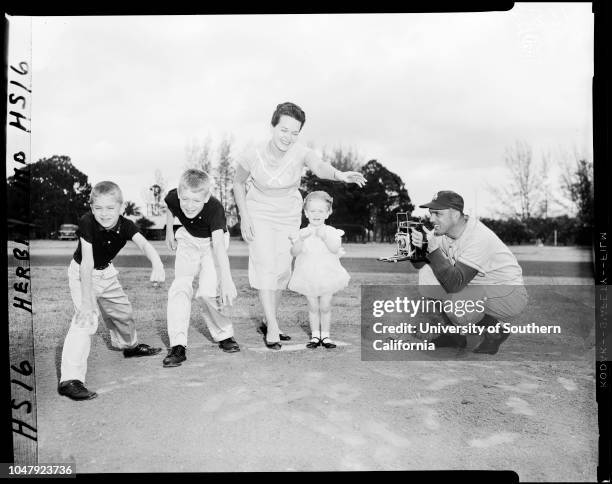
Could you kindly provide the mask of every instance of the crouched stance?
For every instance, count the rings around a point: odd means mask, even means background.
[[[60,394],[75,400],[84,400],[94,398],[98,395],[88,390],[84,385],[87,369],[87,362],[91,345],[91,336],[96,333],[100,314],[109,331],[112,346],[122,350],[125,358],[154,355],[160,352],[162,348],[153,348],[145,344],[139,344],[134,321],[132,307],[117,278],[118,272],[112,264],[112,260],[128,240],[132,240],[153,264],[150,279],[155,283],[164,281],[165,275],[162,263],[156,251],[146,240],[131,221],[120,215],[123,202],[121,191],[114,182],[99,182],[92,190],[90,201],[92,210],[79,220],[78,229],[79,242],[68,270],[69,285],[75,311],[63,345],[60,382],[58,390]]]
[[[211,182],[207,174],[199,170],[187,170],[181,177],[178,189],[172,189],[164,199],[168,207],[166,230],[166,242],[171,250],[176,250],[175,269],[175,278],[169,290],[167,310],[168,333],[171,347],[162,365],[166,367],[179,366],[186,358],[189,324],[193,294],[193,279],[198,277],[198,289],[196,296],[203,304],[203,318],[212,337],[224,352],[239,352],[239,346],[234,339],[233,325],[229,317],[223,313],[223,305],[231,305],[236,296],[236,290],[231,276],[227,250],[229,243],[225,213],[222,204],[210,194]],[[173,227],[174,215],[183,225],[174,234]]]

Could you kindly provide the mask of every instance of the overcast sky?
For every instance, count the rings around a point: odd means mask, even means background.
[[[464,195],[467,210],[479,216],[492,216],[499,205],[486,186],[505,184],[504,150],[520,138],[533,146],[536,162],[544,150],[575,150],[592,155],[591,86],[593,71],[593,19],[590,3],[517,4],[511,12],[493,13],[346,15],[59,17],[33,18],[32,25],[33,99],[32,118],[32,160],[59,154],[70,156],[75,166],[87,174],[92,183],[111,178],[123,188],[125,197],[144,207],[141,191],[153,183],[156,168],[174,186],[186,162],[185,148],[190,142],[210,136],[216,144],[225,134],[233,134],[237,146],[267,138],[271,114],[278,103],[290,100],[300,105],[308,116],[300,140],[321,149],[342,145],[357,150],[365,161],[374,158],[401,176],[414,203],[425,203],[438,189],[452,189]],[[557,181],[559,166],[552,166],[553,186]]]

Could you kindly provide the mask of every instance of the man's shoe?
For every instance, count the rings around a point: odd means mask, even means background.
[[[467,339],[464,335],[450,334],[446,333],[442,333],[439,337],[432,341],[436,348],[446,347],[459,348],[465,348],[467,345]]]
[[[509,337],[509,332],[503,332],[497,338],[493,338],[489,335],[485,335],[483,341],[472,351],[475,353],[488,354],[493,355],[497,353],[501,344]]]
[[[168,352],[167,356],[163,359],[163,367],[175,367],[180,366],[182,362],[186,360],[186,350],[185,346],[180,345],[176,345],[171,348]]]
[[[239,352],[240,350],[238,343],[235,341],[233,337],[231,337],[226,339],[219,341],[218,346],[225,352],[231,353],[234,352]]]
[[[138,344],[136,347],[124,349],[123,353],[125,358],[135,357],[150,356],[157,354],[161,352],[161,348],[153,348],[146,344]]]
[[[60,383],[58,387],[58,393],[74,400],[88,400],[97,397],[97,393],[89,391],[80,380],[68,380]]]

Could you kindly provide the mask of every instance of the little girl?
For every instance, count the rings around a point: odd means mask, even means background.
[[[310,223],[297,234],[290,236],[292,256],[296,257],[294,271],[288,286],[291,290],[303,294],[307,297],[311,335],[311,341],[305,345],[309,348],[315,348],[321,345],[328,349],[337,347],[330,337],[331,302],[334,293],[346,287],[349,281],[350,276],[340,263],[339,257],[345,253],[341,246],[341,237],[345,232],[325,224],[325,220],[332,214],[332,197],[324,191],[315,191],[308,194],[304,202],[304,212]]]

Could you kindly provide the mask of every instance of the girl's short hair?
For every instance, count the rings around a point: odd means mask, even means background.
[[[116,199],[119,203],[123,203],[123,197],[122,192],[119,186],[115,183],[111,181],[103,181],[98,183],[92,188],[89,199],[90,204],[95,202],[95,199],[100,196],[107,195],[114,195]]]
[[[209,187],[211,183],[211,179],[207,172],[197,169],[188,169],[181,174],[178,186],[178,193],[186,189],[196,192],[202,191]]]
[[[285,115],[290,117],[300,122],[300,130],[304,124],[306,119],[304,111],[300,107],[293,103],[287,102],[277,105],[272,117],[271,123],[274,128],[279,122],[281,116]]]
[[[329,210],[332,210],[333,199],[327,192],[318,190],[320,191],[315,191],[311,192],[305,197],[304,202],[304,209],[306,209],[309,201],[316,200],[320,200],[325,202],[328,204]]]

